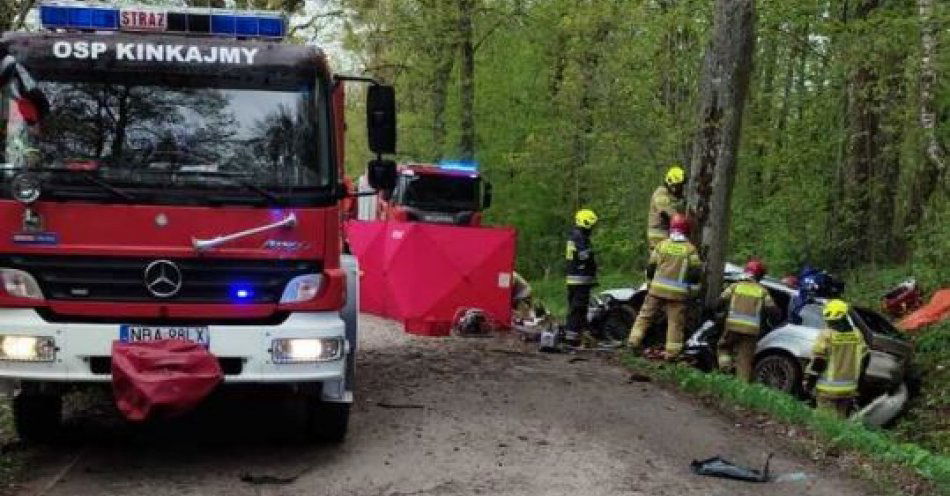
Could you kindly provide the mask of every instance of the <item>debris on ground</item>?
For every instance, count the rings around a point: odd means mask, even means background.
[[[769,481],[769,464],[773,454],[770,453],[767,458],[762,471],[739,466],[718,456],[700,461],[694,460],[691,464],[691,468],[694,473],[698,475],[733,479],[760,483]]]
[[[401,404],[385,402],[377,402],[376,406],[383,408],[392,409],[424,409],[424,405],[418,404]]]
[[[543,352],[556,352],[560,351],[559,347],[560,333],[558,329],[550,328],[543,331],[540,336],[539,343],[539,350]]]
[[[776,476],[772,481],[778,483],[799,482],[803,482],[808,480],[812,478],[812,476],[806,473],[802,472],[793,472]]]
[[[634,373],[629,376],[627,383],[635,383],[652,382],[652,378],[643,374],[638,373]]]
[[[451,334],[455,336],[468,337],[490,337],[493,330],[500,328],[490,317],[485,311],[477,308],[460,308],[456,313],[453,319],[453,324],[451,330]]]
[[[283,477],[279,477],[267,475],[255,476],[248,473],[245,473],[240,476],[240,480],[243,482],[254,485],[286,485],[291,484],[297,480],[299,476]]]

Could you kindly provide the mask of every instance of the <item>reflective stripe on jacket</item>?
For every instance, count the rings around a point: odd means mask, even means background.
[[[671,194],[666,186],[661,185],[651,196],[647,222],[647,231],[648,239],[655,241],[659,241],[667,238],[669,234],[669,222],[673,215],[677,213],[683,213],[684,209],[683,201],[675,197]]]
[[[727,287],[720,296],[720,303],[729,303],[729,309],[726,321],[726,331],[744,334],[757,335],[760,331],[761,327],[763,308],[775,308],[775,304],[765,287],[754,281],[750,280],[735,283]]]
[[[827,362],[825,370],[820,376],[816,385],[816,392],[828,396],[850,397],[856,395],[863,361],[867,351],[867,347],[863,337],[858,330],[843,332],[829,329],[821,330],[813,348],[813,356],[824,358]]]
[[[649,294],[659,298],[671,300],[686,300],[689,294],[691,283],[690,277],[691,269],[698,268],[701,264],[696,248],[688,241],[675,241],[671,239],[666,239],[657,245],[650,258],[650,264],[657,266],[649,287]]]

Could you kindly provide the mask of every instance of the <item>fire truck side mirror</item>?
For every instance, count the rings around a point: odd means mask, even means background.
[[[492,188],[492,184],[489,182],[485,182],[483,188],[482,210],[487,209],[491,207],[493,197]]]
[[[369,148],[378,155],[383,154],[393,154],[396,150],[396,112],[395,91],[392,86],[380,85],[373,85],[368,88],[367,99],[367,125]]]
[[[375,159],[368,162],[368,171],[367,175],[369,183],[372,188],[385,194],[392,191],[395,187],[397,179],[397,169],[396,162],[391,160]]]
[[[0,88],[4,87],[10,84],[14,84],[22,99],[33,107],[37,115],[34,116],[34,120],[38,120],[44,117],[49,113],[50,105],[46,95],[40,90],[35,81],[22,65],[18,64],[12,55],[6,55],[0,62]]]

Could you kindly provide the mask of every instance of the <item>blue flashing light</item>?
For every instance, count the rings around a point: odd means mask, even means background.
[[[49,28],[95,29],[104,30],[117,30],[119,25],[119,10],[115,8],[91,7],[80,7],[53,5],[40,5],[40,20],[44,27]]]
[[[233,36],[235,35],[235,17],[230,15],[211,15],[211,25],[210,30],[211,34]]]
[[[69,25],[69,9],[64,7],[50,6],[42,5],[44,6],[40,6],[40,16],[42,25],[46,27],[65,27]]]
[[[211,15],[211,34],[228,36],[251,37],[282,38],[286,33],[286,25],[282,17],[274,16],[225,15]]]
[[[253,289],[247,286],[241,285],[237,285],[232,287],[231,291],[231,295],[233,299],[240,301],[248,300],[254,297],[254,293]]]
[[[235,30],[237,35],[242,36],[259,36],[259,21],[257,18],[241,16],[235,18]]]
[[[259,13],[250,14],[237,11],[218,9],[208,9],[208,14],[196,14],[191,11],[167,11],[168,17],[185,16],[210,18],[210,29],[198,32],[227,37],[253,37],[275,39],[281,39],[287,35],[287,23],[285,17],[277,14]],[[47,29],[110,30],[120,30],[121,8],[110,7],[51,3],[39,5],[41,25]],[[189,31],[187,22],[180,28],[173,27],[169,20],[168,31],[187,35]]]
[[[438,163],[439,168],[446,170],[451,170],[471,172],[478,172],[478,163],[472,160],[443,160]]]
[[[269,18],[263,17],[259,19],[259,34],[261,37],[278,38],[282,38],[285,34],[286,27],[283,18]]]

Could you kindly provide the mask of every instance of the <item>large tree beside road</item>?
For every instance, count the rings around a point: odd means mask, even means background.
[[[743,111],[752,70],[755,30],[755,0],[716,0],[714,10],[712,34],[704,59],[699,89],[699,104],[698,122],[691,161],[688,200],[693,219],[697,225],[701,257],[706,261],[704,278],[706,284],[705,305],[714,306],[721,291],[723,273],[722,269],[727,254],[732,192],[737,166]]]

